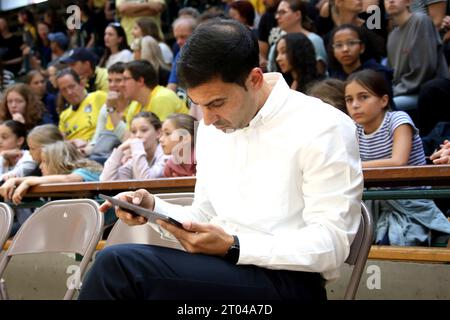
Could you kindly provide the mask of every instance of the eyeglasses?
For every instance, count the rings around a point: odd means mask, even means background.
[[[361,43],[361,41],[359,40],[350,40],[346,42],[340,42],[332,44],[333,49],[338,50],[343,50],[345,45],[347,48],[351,48]]]
[[[280,16],[284,15],[289,12],[289,11],[282,9],[280,10],[279,10],[275,12],[275,16]]]

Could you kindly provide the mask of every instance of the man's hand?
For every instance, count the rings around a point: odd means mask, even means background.
[[[156,220],[159,225],[167,230],[177,238],[182,245],[188,252],[195,253],[201,253],[211,255],[224,256],[235,240],[232,235],[227,234],[222,228],[211,224],[191,222],[191,221],[183,223],[183,229],[161,220]]]
[[[144,189],[140,189],[134,192],[122,192],[115,196],[117,199],[128,202],[133,204],[150,210],[154,210],[154,196]],[[123,210],[117,207],[115,213],[116,211],[116,216],[129,226],[141,225],[146,223],[147,219],[141,216],[137,216]],[[104,213],[113,206],[109,201],[105,201],[100,207],[100,211]]]

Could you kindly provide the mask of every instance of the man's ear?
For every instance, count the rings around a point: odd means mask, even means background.
[[[253,89],[258,89],[262,86],[263,82],[263,73],[261,69],[262,68],[256,67],[251,70],[251,71],[248,78],[249,84]]]

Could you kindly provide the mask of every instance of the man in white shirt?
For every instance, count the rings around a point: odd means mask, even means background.
[[[290,89],[280,74],[263,74],[259,66],[257,40],[245,26],[233,21],[215,20],[199,26],[183,49],[178,66],[179,74],[190,98],[203,109],[204,118],[199,127],[196,147],[197,163],[197,181],[193,205],[184,207],[170,204],[142,190],[119,194],[118,198],[166,214],[183,223],[183,228],[159,221],[155,229],[168,231],[179,241],[186,251],[146,245],[124,245],[112,246],[102,251],[84,282],[79,299],[300,299],[306,301],[326,299],[325,280],[337,279],[340,266],[344,263],[360,222],[360,206],[363,182],[354,124],[345,114],[319,100]],[[137,218],[122,210],[116,210],[118,217],[130,225],[146,223],[144,217]],[[106,202],[100,209],[105,210],[111,206]]]

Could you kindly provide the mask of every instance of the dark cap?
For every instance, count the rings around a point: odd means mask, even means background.
[[[55,32],[57,33],[49,33],[48,36],[49,41],[58,43],[61,48],[65,48],[67,47],[69,43],[69,39],[68,38],[64,33],[60,32]]]
[[[77,61],[89,61],[94,65],[95,65],[98,59],[97,55],[88,49],[84,48],[78,48],[71,50],[68,57],[61,59],[60,63],[67,64],[73,63]]]

